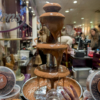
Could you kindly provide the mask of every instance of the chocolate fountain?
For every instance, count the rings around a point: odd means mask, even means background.
[[[57,40],[59,35],[61,34],[61,30],[64,24],[64,22],[65,16],[60,13],[59,12],[60,8],[61,10],[61,6],[59,4],[55,3],[50,3],[45,5],[44,5],[43,9],[44,9],[46,13],[45,13],[40,16],[40,19],[42,26],[44,25],[49,29],[50,33],[51,34],[47,37],[47,41],[46,43],[42,43],[37,45],[37,49],[38,49],[42,50],[44,54],[49,54],[50,59],[48,61],[47,59],[47,64],[39,66],[34,70],[34,73],[38,76],[33,78],[32,78],[25,83],[23,87],[23,93],[24,97],[30,100],[38,100],[36,99],[43,100],[39,98],[38,97],[42,95],[42,97],[44,96],[45,98],[46,93],[51,89],[56,89],[61,92],[63,88],[63,87],[67,87],[72,92],[70,88],[70,85],[73,85],[76,90],[79,97],[81,96],[81,92],[82,90],[80,86],[75,80],[68,78],[66,78],[70,73],[68,69],[65,66],[61,65],[60,65],[62,58],[62,56],[65,49],[67,54],[67,46],[60,43],[59,44]],[[57,63],[54,62],[56,61]]]

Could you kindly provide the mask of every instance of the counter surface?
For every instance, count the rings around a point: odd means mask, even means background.
[[[70,57],[72,57],[74,59],[93,59],[93,57],[86,56],[82,57],[75,57],[74,55],[70,55]]]

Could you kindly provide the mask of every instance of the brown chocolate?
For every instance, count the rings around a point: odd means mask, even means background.
[[[62,14],[58,13],[54,13],[50,12],[52,13],[47,13],[46,15],[46,13],[40,16],[40,19],[42,26],[45,25],[46,25],[48,29],[49,29],[55,40],[56,40],[61,31],[62,27],[63,29],[64,22],[64,18],[65,18]],[[57,16],[57,14],[58,14],[58,15]],[[49,17],[49,15],[50,15],[50,16]]]
[[[29,100],[36,100],[34,97],[34,93],[38,88],[39,87],[38,84],[38,79],[36,78],[34,78],[32,79],[25,84],[23,88],[23,93],[25,97]],[[78,95],[79,98],[81,94],[81,89],[79,85],[78,85],[76,81],[70,78],[64,78],[64,83],[64,87],[68,88],[70,92],[71,91],[72,92],[71,88],[70,87],[71,84],[75,89]],[[39,83],[40,87],[45,86],[47,86],[51,83],[48,84],[47,80],[46,79],[42,79],[42,77],[39,81]],[[55,85],[55,89],[57,85],[58,87],[59,84],[59,86],[63,86],[62,82],[63,83],[62,81],[63,81],[63,80],[61,80],[60,80],[58,85],[56,84],[58,83],[56,80]]]
[[[57,12],[47,12],[49,13],[45,13],[40,16],[40,18],[42,18],[45,17],[43,18],[48,17],[59,17],[64,18],[66,17],[62,14]]]
[[[67,49],[67,45],[55,44],[40,44],[42,43],[36,45],[38,46],[35,46],[39,49],[48,49],[52,50],[57,49],[55,50],[62,49]]]
[[[5,76],[2,74],[0,74],[0,89],[3,89],[6,85],[7,84],[7,80],[6,76]]]
[[[37,48],[42,50],[45,54],[52,54],[54,57],[55,55],[55,57],[57,61],[57,71],[58,71],[60,63],[61,63],[63,52],[66,48],[67,50],[67,45],[55,44],[39,44],[38,43]]]
[[[41,71],[36,68],[34,71],[34,72],[37,76],[49,79],[58,78],[62,78],[68,76],[70,73],[68,69],[65,67],[63,65],[61,70],[59,67],[59,71],[54,73],[50,73]],[[62,69],[64,72],[61,72]]]
[[[99,79],[97,86],[98,91],[100,94],[100,81]]]
[[[60,12],[58,11],[62,8],[61,7],[58,3],[47,3],[49,4],[45,4],[43,7],[43,9],[47,12]]]

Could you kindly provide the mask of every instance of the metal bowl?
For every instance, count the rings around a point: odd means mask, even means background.
[[[25,82],[22,88],[22,93],[24,97],[24,98],[28,100],[25,96],[23,92],[24,87],[26,83],[33,79],[37,78],[37,76],[32,78],[31,78]],[[72,79],[72,80],[76,82],[80,89],[81,93],[79,97],[80,98],[81,98],[83,93],[81,85],[76,81]],[[69,79],[71,79],[70,77]],[[41,86],[41,88],[42,88],[42,87]]]

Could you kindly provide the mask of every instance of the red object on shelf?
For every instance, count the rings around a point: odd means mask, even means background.
[[[88,54],[89,57],[93,57],[93,54]]]
[[[22,37],[25,37],[25,31],[22,31]]]
[[[74,29],[77,33],[80,32],[81,33],[82,32],[82,28],[74,28]]]
[[[92,50],[90,50],[88,55],[89,57],[93,57],[94,51]]]

